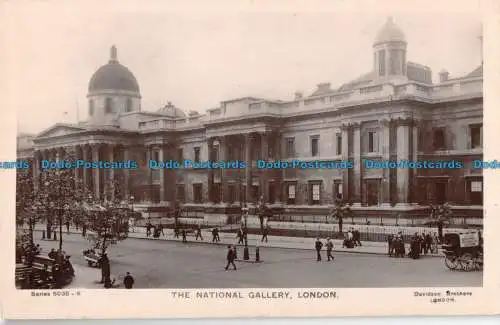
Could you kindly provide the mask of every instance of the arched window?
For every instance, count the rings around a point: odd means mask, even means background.
[[[125,112],[131,112],[133,109],[133,104],[132,99],[128,98],[127,97],[126,103]]]
[[[94,112],[94,102],[91,98],[88,103],[89,115],[89,116],[93,116]]]
[[[105,101],[105,112],[106,114],[114,112],[113,111],[113,103],[112,98],[106,98]]]

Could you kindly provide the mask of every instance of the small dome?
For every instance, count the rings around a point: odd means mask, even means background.
[[[383,43],[396,42],[402,42],[406,43],[406,39],[404,34],[402,30],[396,25],[390,16],[377,35],[374,45]]]
[[[88,89],[89,93],[102,91],[105,90],[124,90],[139,93],[140,91],[138,83],[135,77],[129,69],[119,63],[117,59],[117,51],[115,46],[112,46],[110,59],[108,64],[101,66],[93,75],[90,80]]]

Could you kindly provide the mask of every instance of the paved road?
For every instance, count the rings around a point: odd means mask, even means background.
[[[287,287],[291,288],[304,287],[429,287],[481,286],[483,272],[450,272],[444,265],[442,259],[429,257],[418,260],[390,258],[382,255],[354,254],[337,252],[335,262],[315,262],[315,252],[302,250],[274,248],[261,248],[261,257],[263,264],[237,262],[238,271],[224,272],[226,250],[225,246],[193,243],[183,244],[179,242],[146,240],[129,238],[115,246],[108,252],[111,262],[111,273],[121,278],[128,270],[135,276],[137,288],[210,288]],[[63,250],[72,256],[73,263],[82,266],[86,265],[82,255],[82,250],[88,248],[88,242],[79,235],[64,235]],[[52,248],[57,248],[58,242],[48,241],[39,241],[45,253]],[[242,258],[243,250],[239,248],[238,257]]]

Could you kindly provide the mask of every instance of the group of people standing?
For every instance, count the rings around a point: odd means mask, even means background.
[[[362,246],[362,244],[360,240],[361,236],[360,232],[356,229],[350,228],[347,233],[344,234],[344,238],[342,247],[345,248],[353,248],[357,246]]]
[[[410,250],[407,256],[414,259],[419,259],[421,255],[427,255],[428,253],[435,254],[438,252],[438,248],[439,240],[437,234],[432,235],[429,233],[424,233],[420,234],[416,233],[410,238]],[[396,235],[388,235],[388,255],[396,257],[405,257],[406,253],[405,242],[401,231]]]

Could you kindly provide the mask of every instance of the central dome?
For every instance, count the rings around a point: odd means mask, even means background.
[[[89,83],[88,91],[91,93],[107,90],[123,90],[138,93],[140,92],[138,83],[135,77],[129,69],[119,63],[117,59],[117,51],[115,46],[112,45],[110,59],[108,64],[101,66],[93,75]]]
[[[378,33],[374,43],[374,45],[384,43],[397,42],[401,42],[406,43],[406,39],[404,33],[393,21],[392,17],[389,17],[384,25]]]

